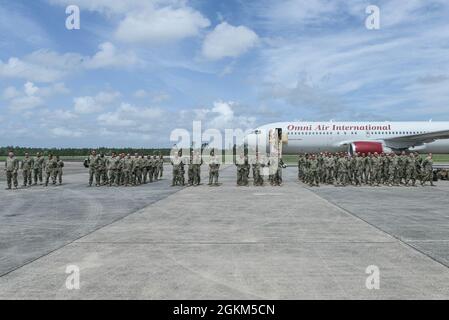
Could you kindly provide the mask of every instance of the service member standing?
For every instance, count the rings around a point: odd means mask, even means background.
[[[209,164],[209,184],[207,185],[213,185],[217,186],[218,185],[218,181],[220,164],[218,157],[216,157],[214,151],[212,151],[211,154],[211,156]]]
[[[86,164],[89,169],[89,185],[91,188],[93,181],[95,175],[96,185],[98,188],[100,185],[100,174],[98,168],[100,159],[97,154],[95,150],[92,150],[91,154],[88,158],[86,162]]]
[[[123,177],[123,183],[126,188],[132,181],[133,161],[130,154],[128,153],[126,157],[126,158],[123,159],[122,167]]]
[[[18,187],[18,182],[17,178],[19,167],[19,162],[15,157],[13,152],[9,152],[5,162],[5,169],[7,181],[7,190],[11,190],[12,186],[13,183],[16,190]]]
[[[148,171],[149,163],[148,157],[145,157],[143,154],[142,157],[142,182],[143,184],[147,184]]]
[[[193,185],[196,186],[200,185],[201,183],[201,170],[202,160],[199,154],[197,153],[194,154],[193,163]]]
[[[177,152],[171,160],[171,163],[173,168],[172,175],[172,186],[176,186],[181,184],[181,180],[180,177],[181,173],[180,168],[181,162],[181,158],[180,158],[178,153]]]
[[[34,158],[33,161],[33,171],[34,185],[37,185],[39,179],[39,182],[41,186],[43,183],[43,177],[44,161],[45,161],[44,157],[42,157],[41,153],[38,152]]]
[[[50,177],[52,180],[52,184],[56,184],[55,173],[56,167],[57,169],[57,162],[55,158],[54,158],[52,154],[50,154],[47,161],[45,163],[45,187],[47,187],[49,183]]]
[[[159,179],[160,160],[159,159],[156,155],[153,155],[153,167],[154,181],[158,181]]]
[[[429,153],[429,155],[423,160],[422,165],[422,173],[423,177],[421,183],[422,186],[424,186],[426,182],[430,182],[430,186],[434,186],[433,181],[433,157],[431,153]]]
[[[33,158],[30,157],[28,153],[25,153],[25,157],[23,159],[21,163],[21,167],[23,176],[23,187],[27,187],[27,185],[31,186],[32,184],[32,173],[34,161]]]
[[[59,155],[57,156],[56,157],[56,166],[57,164],[54,175],[55,179],[54,180],[58,182],[61,186],[62,182],[63,170],[64,164],[63,160],[61,160]]]
[[[163,156],[161,152],[159,152],[159,168],[158,166],[159,174],[159,179],[162,179],[163,175],[164,161],[164,160]]]
[[[109,184],[110,188],[114,183],[116,187],[119,183],[118,167],[119,169],[120,163],[120,159],[117,157],[115,152],[113,152],[110,159],[108,159],[107,164],[108,176]]]
[[[248,180],[246,171],[247,169],[246,160],[244,156],[242,155],[240,155],[240,157],[239,161],[236,162],[237,172],[237,185],[240,186],[248,186]]]

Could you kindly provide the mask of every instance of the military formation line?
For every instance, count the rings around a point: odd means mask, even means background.
[[[5,162],[5,169],[7,181],[7,189],[12,189],[12,186],[17,189],[18,187],[18,173],[20,168],[22,171],[23,182],[22,187],[27,187],[39,185],[49,186],[50,180],[54,186],[58,182],[62,185],[62,181],[64,162],[57,156],[49,155],[46,160],[40,153],[37,153],[35,157],[31,157],[27,152],[24,158],[20,161],[16,158],[12,152],[9,152],[8,156]]]
[[[298,165],[298,179],[311,186],[318,186],[321,184],[332,184],[336,186],[344,186],[351,185],[360,186],[364,185],[377,186],[383,185],[394,186],[415,186],[418,181],[422,186],[428,182],[433,186],[433,166],[432,153],[425,158],[414,153],[406,154],[404,151],[400,156],[393,153],[386,154],[370,153],[360,153],[350,156],[344,153],[332,154],[328,153],[314,154],[307,154],[299,156]]]
[[[336,153],[304,154],[298,156],[298,180],[313,187],[323,184],[339,186],[346,186],[350,185],[359,186],[365,185],[374,186],[386,185],[391,186],[416,186],[417,182],[424,186],[428,181],[433,186],[433,162],[431,153],[425,158],[413,153],[407,155],[404,151],[400,156],[394,153],[386,154],[369,153],[350,156],[345,153]],[[135,186],[155,182],[163,178],[164,162],[162,154],[150,156],[112,153],[110,157],[92,151],[91,155],[84,161],[84,166],[89,170],[89,186]],[[48,186],[50,182],[54,185],[58,183],[62,185],[64,162],[57,156],[50,155],[46,158],[38,153],[33,158],[26,154],[20,162],[11,151],[5,162],[5,169],[7,181],[7,189],[18,188],[18,171],[22,170],[23,183],[22,187],[41,185]],[[264,186],[266,182],[273,186],[282,186],[282,169],[286,167],[282,159],[270,159],[263,156],[251,157],[241,155],[235,163],[237,171],[237,186],[249,186],[251,172],[253,186]],[[201,167],[204,163],[199,153],[191,153],[190,157],[184,157],[176,152],[171,158],[172,171],[172,186],[196,186],[201,184]],[[220,164],[219,157],[212,152],[207,159],[207,164],[209,168],[209,185],[218,186]]]
[[[132,157],[131,154],[120,154],[112,153],[111,157],[107,157],[103,154],[97,155],[96,151],[92,151],[91,155],[84,161],[84,166],[89,169],[89,186],[93,185],[95,179],[95,186],[136,186],[144,184],[156,182],[163,177],[164,162],[162,154],[150,156],[136,154]]]

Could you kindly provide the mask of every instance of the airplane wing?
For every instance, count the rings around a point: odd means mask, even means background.
[[[385,145],[393,149],[400,149],[414,147],[422,145],[426,143],[430,143],[440,139],[449,139],[449,130],[444,130],[442,131],[438,131],[430,132],[422,134],[417,134],[390,138],[384,139]]]

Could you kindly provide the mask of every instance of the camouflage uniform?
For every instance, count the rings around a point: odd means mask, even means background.
[[[338,160],[339,164],[339,167],[338,165],[339,171],[339,175],[338,184],[345,186],[349,183],[349,167],[350,163],[348,158],[343,156]]]
[[[407,185],[407,187],[410,183],[410,181],[412,186],[413,186],[417,185],[416,184],[417,173],[416,175],[417,162],[415,156],[412,154],[408,160],[407,164],[406,173],[405,185]]]
[[[27,156],[22,160],[21,165],[21,166],[23,177],[23,186],[25,187],[28,185],[32,186],[32,172],[31,172],[34,166],[34,160],[28,156]]]
[[[148,156],[148,174],[149,182],[152,183],[154,178],[154,161],[152,157],[150,156]]]
[[[44,183],[43,182],[43,172],[45,159],[41,155],[37,155],[39,156],[34,157],[33,171],[34,185],[37,185],[39,179],[40,184]]]
[[[118,172],[120,164],[120,159],[116,155],[112,155],[112,157],[107,161],[108,179],[108,183],[111,187],[114,183],[117,187],[119,184],[120,177],[118,173]]]
[[[284,168],[286,167],[282,159],[279,159],[276,170],[273,176],[273,185],[280,186],[282,183],[282,168]]]
[[[96,168],[99,166],[100,158],[99,156],[95,154],[96,155],[90,155],[88,159],[87,158],[87,162],[89,169],[89,186],[92,186],[93,180],[95,175],[96,186],[99,186],[100,184],[100,174],[98,169]]]
[[[54,173],[57,167],[57,161],[54,157],[50,156],[49,155],[49,159],[45,162],[45,186],[48,186],[50,178],[52,179],[52,184],[56,184],[55,174]]]
[[[365,159],[364,164],[364,182],[365,184],[369,184],[370,182],[370,177],[372,170],[372,157],[370,153],[368,153],[368,155],[363,159]]]
[[[123,184],[126,186],[132,184],[132,180],[133,164],[134,163],[133,160],[129,154],[127,157],[123,159],[122,165],[123,179]]]
[[[209,169],[209,185],[216,184],[214,185],[218,185],[218,181],[220,164],[219,159],[215,156],[214,155],[210,158]]]
[[[181,165],[182,161],[179,155],[175,155],[171,161],[172,167],[173,165],[172,180],[172,186],[180,185],[181,184],[181,180],[180,177],[181,173],[180,168],[181,170]]]
[[[202,160],[197,154],[194,158],[193,169],[193,185],[200,185],[201,181],[201,170]]]
[[[332,184],[334,180],[334,173],[333,175],[334,169],[334,160],[332,156],[331,155],[327,155],[324,160],[325,179],[324,183],[325,182],[327,184]]]
[[[263,186],[264,183],[263,176],[261,173],[262,165],[258,159],[257,158],[255,162],[253,165],[253,172],[254,180],[253,182],[254,186]]]
[[[357,186],[361,186],[363,181],[364,167],[364,158],[359,155],[355,157],[355,172],[354,176],[355,180],[355,183]]]
[[[158,168],[159,174],[159,178],[160,180],[163,176],[164,160],[162,154],[159,154],[159,159]]]
[[[398,185],[398,171],[399,167],[398,162],[398,157],[394,154],[392,154],[390,159],[389,166],[389,184],[390,186],[394,185]]]
[[[400,176],[400,183],[406,183],[406,176],[409,159],[409,156],[405,154],[405,152],[404,151],[400,157],[400,168],[399,172]]]
[[[308,170],[309,170],[308,182],[310,186],[315,186],[313,185],[319,186],[320,182],[319,175],[319,165],[318,161],[315,157],[311,157],[313,158],[309,159],[309,166]]]
[[[101,154],[98,160],[97,171],[98,172],[100,185],[107,185],[109,181],[108,182],[107,169],[107,160],[103,154]]]
[[[155,156],[153,156],[153,175],[154,181],[158,181],[159,179],[160,160]]]
[[[239,163],[236,163],[237,171],[237,185],[240,186],[248,186],[249,182],[248,181],[248,173],[247,175],[248,166],[247,159],[245,158],[241,158]]]
[[[19,167],[19,161],[14,157],[15,156],[11,157],[8,156],[5,161],[5,167],[7,182],[7,189],[11,189],[13,183],[15,188],[19,187],[18,186],[18,182],[17,178]]]
[[[299,155],[298,160],[298,180],[303,180],[304,175],[304,171],[305,157],[303,155]]]
[[[60,184],[62,184],[62,180],[64,163],[59,157],[56,157],[56,166],[54,174],[54,180],[58,182]]]
[[[143,184],[147,184],[148,173],[149,161],[147,157],[142,156],[142,182]]]
[[[374,185],[379,186],[381,182],[382,166],[382,162],[378,154],[375,154],[373,158],[372,159],[372,169],[371,174],[370,185]]]
[[[421,181],[421,185],[425,185],[426,182],[430,182],[431,186],[434,186],[433,181],[433,161],[431,157],[428,157],[424,159],[422,165],[422,175],[423,177]]]

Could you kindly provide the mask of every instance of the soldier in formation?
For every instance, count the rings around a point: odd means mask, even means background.
[[[64,163],[58,156],[54,157],[51,153],[46,160],[40,153],[37,153],[35,157],[32,157],[26,152],[21,162],[15,157],[13,152],[9,152],[5,164],[5,171],[7,179],[7,189],[11,190],[13,185],[16,190],[18,187],[18,176],[19,170],[22,170],[22,188],[34,186],[38,184],[38,182],[42,185],[49,186],[50,180],[54,186],[58,182],[62,185],[62,168],[64,167]],[[45,184],[43,177],[45,172]]]
[[[56,179],[55,172],[57,168],[57,161],[55,157],[51,154],[50,154],[47,161],[45,163],[45,184],[46,188],[49,184],[51,178],[52,182],[52,184],[55,185],[56,183]]]
[[[28,153],[24,153],[26,154],[21,162],[21,166],[23,177],[23,182],[22,186],[24,187],[31,186],[32,184],[32,172],[34,164],[34,160],[30,157]]]
[[[220,162],[218,158],[215,154],[214,150],[211,151],[211,156],[209,160],[209,184],[207,185],[213,185],[218,186],[218,180],[219,174]]]
[[[9,152],[5,162],[5,167],[4,169],[6,174],[7,182],[7,190],[11,190],[12,189],[12,185],[13,183],[15,189],[19,188],[18,187],[18,181],[17,179],[19,167],[19,162],[16,158],[13,152]]]
[[[54,180],[59,183],[60,186],[62,184],[62,180],[64,164],[63,160],[61,160],[59,155],[57,156],[56,157],[56,168],[54,174]]]
[[[33,159],[33,165],[32,169],[33,171],[34,185],[37,185],[39,181],[40,185],[44,184],[43,183],[43,173],[45,158],[38,152],[34,158]]]
[[[249,161],[247,156],[241,155],[240,154],[238,161],[236,161],[237,173],[237,186],[249,186],[249,176],[250,166]]]
[[[84,162],[84,166],[89,169],[89,186],[92,186],[94,182],[97,187],[104,186],[138,186],[149,182],[158,181],[160,177],[160,173],[163,167],[163,157],[147,156],[136,153],[134,155],[122,153],[118,155],[114,152],[109,158],[102,154],[98,156],[94,149],[88,158]]]
[[[304,183],[314,186],[318,186],[324,184],[339,186],[344,186],[351,185],[360,186],[364,185],[375,186],[385,185],[392,186],[415,186],[418,181],[424,186],[428,181],[433,186],[433,168],[432,153],[425,158],[421,158],[418,154],[414,153],[408,154],[404,152],[399,155],[392,153],[387,154],[383,153],[380,154],[376,153],[358,153],[351,157],[346,153],[340,153],[304,154],[299,156],[298,161],[298,179]]]

